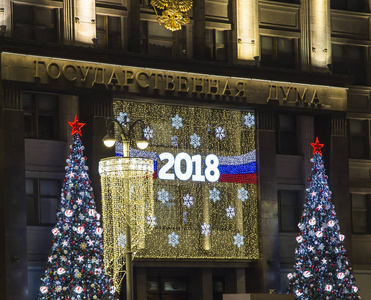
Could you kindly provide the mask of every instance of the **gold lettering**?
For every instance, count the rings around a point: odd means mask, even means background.
[[[296,92],[296,98],[295,103],[299,103],[304,102],[302,103],[307,103],[307,88],[305,88],[302,95],[300,95],[299,89],[295,88]]]
[[[269,95],[267,99],[267,102],[273,101],[277,101],[278,102],[277,90],[277,86],[273,85],[269,85]],[[275,96],[276,97],[272,98],[272,91],[273,87],[275,90]]]
[[[80,69],[82,75],[81,82],[85,82],[87,78],[89,70],[91,67],[89,66],[85,67],[83,66],[78,66]],[[86,67],[86,71],[85,70]]]
[[[322,104],[320,102],[320,100],[318,96],[317,91],[315,88],[311,102],[311,104],[320,104],[318,105]]]
[[[133,80],[134,78],[134,73],[132,71],[124,69],[123,71],[124,73],[124,82],[123,86],[128,86],[128,82],[129,80]]]
[[[165,90],[168,91],[174,91],[175,89],[174,77],[171,75],[165,75]],[[170,81],[169,79],[170,77]]]
[[[232,94],[231,90],[230,89],[228,80],[227,79],[225,85],[223,89],[222,95],[228,96]],[[227,93],[228,91],[228,95]]]
[[[39,71],[39,63],[43,63],[45,66],[45,62],[41,60],[36,60],[35,62],[34,60],[35,66],[35,74],[34,78],[40,78]]]
[[[236,93],[235,97],[239,97],[245,97],[245,84],[246,86],[245,82],[237,82],[236,84],[236,88],[238,92]],[[240,93],[242,93],[242,95],[240,96]],[[242,84],[242,88],[241,86]]]
[[[287,87],[281,86],[280,87],[282,91],[284,96],[283,97],[283,101],[287,101],[291,87]]]
[[[178,92],[188,92],[189,90],[189,86],[187,77],[179,76],[178,77],[179,85]],[[184,89],[183,87],[184,85]]]
[[[75,81],[77,77],[76,78],[76,74],[73,78],[70,78],[68,77],[66,72],[68,68],[70,68],[74,70],[76,73],[76,67],[72,65],[66,64],[64,66],[63,64],[62,72],[65,78],[69,81]]]
[[[115,69],[113,69],[109,80],[108,85],[117,85],[115,84],[121,85],[121,84],[117,75],[115,71]]]
[[[48,75],[53,79],[57,79],[59,78],[61,74],[61,70],[58,64],[57,64],[53,62],[52,62],[48,64],[46,70]],[[57,75],[55,76],[51,76],[54,75],[50,72],[53,71],[50,69],[54,66],[55,66],[57,70]]]
[[[205,84],[204,78],[191,77],[193,80],[193,91],[191,92],[196,93],[204,93],[204,82]],[[198,80],[202,81],[199,83],[197,83],[197,79]],[[200,89],[202,90],[198,90],[198,87],[202,88]]]
[[[155,90],[159,90],[158,83],[158,79],[161,78],[162,78],[162,74],[160,73],[154,73],[151,75],[154,75],[155,79],[155,84],[153,89]]]
[[[208,79],[208,94],[218,94],[219,92],[219,84],[220,80],[218,80]],[[215,83],[215,85],[212,85],[213,80]],[[215,92],[212,91],[215,90]]]
[[[95,68],[95,74],[94,79],[92,83],[92,87],[93,86],[96,84],[104,84],[104,77],[105,69],[103,68]],[[100,69],[101,71],[101,81],[99,82],[97,81],[98,77],[98,73]]]
[[[136,73],[136,81],[139,87],[143,88],[147,88],[149,85],[148,80],[149,82],[149,77],[150,75],[146,72],[144,71],[140,71]],[[145,75],[142,77],[146,77],[147,82],[146,84],[142,84],[140,77],[141,75]]]

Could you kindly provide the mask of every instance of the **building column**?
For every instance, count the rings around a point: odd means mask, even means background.
[[[193,27],[193,50],[194,52],[193,57],[196,59],[205,59],[205,0],[202,0],[194,2],[193,15],[194,20]]]
[[[209,268],[205,268],[203,269],[202,270],[202,300],[212,300],[213,298],[213,289],[212,274],[212,270]]]
[[[147,281],[146,268],[137,268],[136,271],[136,283],[137,281],[136,288],[136,299],[139,300],[147,300]]]
[[[73,44],[74,36],[74,26],[75,22],[74,17],[74,5],[73,0],[64,0],[63,3],[63,27],[64,37],[63,35],[64,43],[65,45],[69,45]]]
[[[2,146],[0,149],[0,216],[0,238],[3,242],[0,245],[0,299],[15,300],[26,300],[28,296],[27,283],[27,214],[25,196],[25,161],[24,138],[24,116],[21,103],[21,92],[16,88],[8,87],[1,92],[0,111],[0,143]]]
[[[301,66],[303,71],[310,71],[310,66],[311,68],[310,61],[311,54],[310,41],[310,9],[309,11],[310,4],[310,0],[302,0],[301,2],[300,17],[301,34],[300,43],[300,50]]]
[[[349,178],[349,144],[347,134],[346,117],[346,113],[338,112],[333,112],[331,118],[331,133],[330,164],[330,168],[327,172],[329,179],[329,186],[332,193],[332,201],[335,206],[335,210],[337,214],[337,218],[339,222],[341,233],[345,235],[345,248],[350,258],[352,254],[352,233],[351,210]]]
[[[243,268],[237,268],[235,269],[236,273],[236,293],[246,293],[246,284],[245,269]]]
[[[11,9],[11,5],[10,0],[0,0],[0,25],[5,25],[6,27],[6,32],[5,36],[10,36],[12,31],[12,26]]]
[[[85,45],[83,46],[89,45],[93,46],[93,42],[92,39],[96,37],[96,21],[95,4],[95,0],[74,0],[74,23],[75,43],[78,45]]]
[[[259,292],[266,292],[270,289],[280,290],[280,277],[279,254],[279,233],[278,210],[277,193],[276,170],[276,147],[275,120],[275,115],[270,107],[260,107],[257,111],[257,150],[258,176],[260,203],[261,229],[261,258],[257,266],[258,272],[258,276]],[[252,277],[250,281],[255,281]]]
[[[140,23],[140,1],[136,0],[127,0],[127,6],[128,12],[127,23],[128,49],[131,52],[141,53],[141,48],[140,44],[141,40]]]

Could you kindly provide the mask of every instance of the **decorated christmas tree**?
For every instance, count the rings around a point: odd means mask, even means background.
[[[295,252],[296,262],[294,266],[295,271],[288,274],[289,284],[288,289],[289,293],[295,295],[296,299],[304,300],[321,299],[360,299],[355,280],[352,274],[352,268],[346,254],[346,252],[343,242],[345,237],[340,232],[340,227],[336,215],[334,206],[331,201],[331,192],[329,188],[325,171],[321,150],[324,144],[320,144],[317,138],[315,143],[311,144],[314,148],[312,161],[313,165],[309,181],[309,185],[302,215],[298,225],[300,232],[296,239],[298,244]]]
[[[66,172],[57,213],[57,224],[52,230],[53,235],[52,248],[45,268],[45,272],[41,279],[41,284],[38,299],[50,300],[87,299],[115,299],[115,289],[110,278],[105,273],[103,261],[103,251],[102,230],[100,222],[100,215],[96,212],[94,197],[90,179],[87,172],[88,168],[85,164],[86,159],[83,155],[84,148],[81,141],[81,128],[85,124],[78,121],[76,116],[74,122],[68,122],[72,127],[73,143],[67,161]]]

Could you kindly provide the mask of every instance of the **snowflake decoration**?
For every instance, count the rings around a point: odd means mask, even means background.
[[[242,236],[238,233],[234,236],[234,245],[236,245],[239,249],[243,244],[244,246],[244,237]]]
[[[173,247],[174,247],[179,244],[179,235],[175,234],[175,232],[172,232],[172,233],[168,235],[168,243]]]
[[[226,214],[228,218],[233,219],[233,218],[235,215],[235,209],[229,205],[228,209],[227,207],[226,210]]]
[[[248,199],[248,192],[243,186],[242,188],[238,190],[238,198],[243,202]]]
[[[210,225],[205,222],[205,223],[201,225],[201,234],[206,235],[204,236],[208,236],[209,235],[211,231],[210,229]]]
[[[145,138],[148,140],[152,138],[153,138],[153,131],[148,125],[147,127],[143,129],[143,133]]]
[[[148,226],[150,226],[152,228],[157,225],[157,218],[154,216],[147,216],[147,222]]]
[[[218,190],[214,187],[212,190],[209,190],[209,199],[213,201],[214,203],[219,200],[220,200],[220,191]]]
[[[183,214],[183,221],[186,225],[187,222],[188,224],[187,215],[188,214],[186,210]]]
[[[125,248],[126,246],[126,235],[124,235],[121,233],[118,238],[117,241],[119,247]]]
[[[119,123],[124,126],[126,126],[127,123],[129,123],[129,118],[127,113],[120,112],[117,118],[116,118]]]
[[[195,132],[194,134],[190,136],[190,143],[194,148],[198,148],[196,147],[200,146],[200,138]]]
[[[175,147],[178,147],[178,138],[175,134],[175,136],[172,136],[171,139],[171,145]]]
[[[221,141],[224,137],[225,139],[225,132],[224,128],[223,128],[219,126],[220,127],[218,127],[215,129],[216,133],[216,138],[220,139]]]
[[[158,191],[158,200],[163,204],[168,203],[166,202],[170,202],[169,201],[170,196],[168,192],[163,189],[160,191]]]
[[[254,126],[255,124],[255,116],[253,114],[249,113],[247,115],[243,116],[244,120],[244,125],[248,126],[250,128]]]
[[[172,126],[176,128],[177,130],[181,127],[183,126],[182,120],[183,120],[177,113],[175,116],[171,118],[172,122]]]
[[[188,194],[187,195],[183,197],[184,202],[182,203],[188,208],[189,208],[194,204],[193,199],[193,197]]]

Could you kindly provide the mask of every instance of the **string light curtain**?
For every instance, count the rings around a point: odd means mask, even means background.
[[[126,246],[126,227],[128,223],[131,230],[131,244],[134,255],[141,249],[145,249],[145,238],[149,233],[152,228],[147,226],[146,220],[152,218],[154,213],[153,184],[153,160],[144,158],[112,157],[103,159],[99,163],[99,172],[101,177],[102,195],[102,204],[104,235],[104,256],[106,268],[112,274],[115,287],[119,290],[124,273]]]
[[[142,131],[151,144],[146,150],[138,150],[132,145],[130,149],[130,156],[151,158],[154,169],[153,175],[154,181],[154,215],[147,219],[145,226],[152,229],[146,233],[144,247],[135,252],[137,258],[233,259],[259,259],[258,210],[256,176],[255,135],[255,119],[253,111],[226,110],[152,104],[126,101],[114,101],[114,114],[119,122],[141,119],[148,126]],[[218,159],[217,171],[215,168],[215,160],[206,161],[205,157],[215,155]],[[116,149],[117,155],[122,154],[122,148],[117,144]],[[220,173],[215,182],[215,173]],[[171,165],[172,156],[174,160]]]

